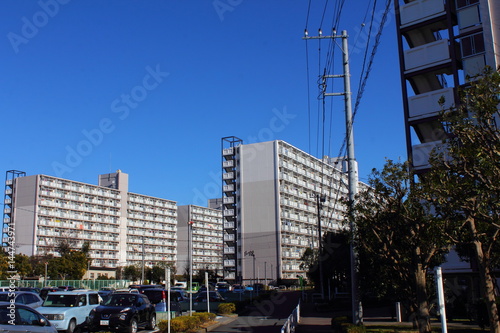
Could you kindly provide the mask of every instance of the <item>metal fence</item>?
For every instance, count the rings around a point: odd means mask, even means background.
[[[300,320],[300,299],[299,302],[297,306],[284,324],[281,330],[281,333],[288,333],[295,332],[296,327],[298,324]]]
[[[128,288],[129,285],[132,284],[129,280],[49,280],[45,281],[33,280],[16,280],[14,284],[17,287],[29,287],[42,288],[48,286],[52,286],[56,287],[61,286],[71,286],[75,288],[81,288],[94,290],[98,290],[103,287],[112,287],[116,289],[121,288]],[[12,280],[0,280],[0,287],[7,287],[11,284]]]

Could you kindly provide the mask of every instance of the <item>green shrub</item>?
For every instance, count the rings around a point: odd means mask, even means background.
[[[346,327],[346,332],[349,333],[366,333],[366,327],[362,325],[349,325],[347,326]]]
[[[157,324],[158,327],[160,331],[166,330],[165,331],[168,329],[168,320],[160,320]]]
[[[213,313],[205,312],[196,312],[192,314],[194,315],[192,316],[199,317],[201,323],[209,321],[214,319],[217,316]]]
[[[236,310],[236,305],[233,303],[220,303],[218,307],[218,313],[223,314],[227,314],[234,313]]]
[[[182,317],[177,317],[172,319],[171,322],[171,330],[173,333],[184,332],[197,329],[200,325],[202,321],[200,320],[200,316],[180,316]],[[165,330],[162,330],[162,332],[166,332],[166,330],[169,327],[165,326]]]

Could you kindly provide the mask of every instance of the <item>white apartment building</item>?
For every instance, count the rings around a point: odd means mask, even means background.
[[[301,257],[307,248],[319,248],[319,233],[318,214],[320,217],[322,234],[342,228],[346,207],[340,202],[340,198],[348,196],[348,181],[347,174],[341,170],[341,163],[337,167],[329,157],[321,160],[283,141],[274,141],[244,145],[240,139],[233,137],[222,138],[223,197],[224,277],[229,280],[247,282],[269,282],[278,278],[289,280],[297,280],[298,275],[305,276],[304,271],[300,269]]]
[[[418,0],[414,1],[396,0],[395,7],[401,77],[408,157],[416,171],[424,172],[430,168],[428,158],[433,148],[441,144],[447,137],[446,127],[439,119],[439,113],[443,107],[448,108],[459,103],[457,91],[467,83],[469,77],[480,73],[487,64],[495,70],[500,64],[500,2],[496,0]],[[444,97],[445,103],[442,107],[438,101]]]
[[[15,173],[6,179],[4,219],[4,234],[7,228],[14,228],[16,240],[16,252],[31,255],[57,254],[55,250],[61,240],[70,240],[74,248],[80,248],[85,241],[90,241],[90,255],[93,268],[113,268],[145,262],[146,266],[165,261],[174,265],[176,258],[177,205],[175,201],[167,200],[128,192],[128,174],[118,171],[114,173],[99,175],[98,186],[44,175],[27,176],[23,173]]]
[[[198,274],[200,271],[209,270],[213,272],[217,275],[222,276],[222,210],[192,205],[178,206],[177,245],[177,274],[183,274],[189,272],[190,252],[192,256],[193,274]]]

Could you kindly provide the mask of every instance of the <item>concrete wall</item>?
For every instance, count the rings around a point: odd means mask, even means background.
[[[276,141],[245,145],[241,147],[240,178],[240,189],[241,201],[246,203],[241,209],[241,229],[237,232],[241,234],[241,250],[242,268],[244,283],[251,283],[254,277],[253,257],[248,255],[248,251],[254,251],[255,257],[255,276],[264,281],[266,274],[269,281],[271,276],[271,264],[276,270],[279,244],[277,240],[279,220],[277,215],[278,203],[278,186]]]
[[[16,253],[26,254],[26,255],[30,256],[35,254],[36,234],[36,216],[38,187],[39,178],[38,174],[33,176],[15,178],[14,199],[14,212],[13,219],[15,222]]]

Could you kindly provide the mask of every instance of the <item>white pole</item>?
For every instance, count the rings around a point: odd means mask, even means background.
[[[167,293],[167,312],[168,328],[167,332],[170,333],[171,331],[171,304],[170,285],[170,267],[167,267],[166,272],[165,281],[166,279]]]
[[[192,291],[192,287],[193,267],[193,261],[192,234],[192,226],[193,222],[191,221],[189,222],[188,223],[188,234],[189,246],[188,244],[189,250],[189,269],[190,279],[188,291],[189,292],[190,308],[189,315],[192,316],[193,308]]]
[[[397,322],[401,322],[402,321],[401,308],[401,304],[400,302],[396,302],[396,318]]]
[[[208,314],[210,312],[209,295],[209,284],[208,277],[208,273],[206,270],[205,275],[205,282],[207,293],[207,310]]]
[[[438,296],[439,310],[441,319],[442,331],[443,333],[447,333],[446,313],[445,306],[444,290],[443,285],[443,279],[442,274],[441,267],[437,267],[436,270],[436,281]]]

